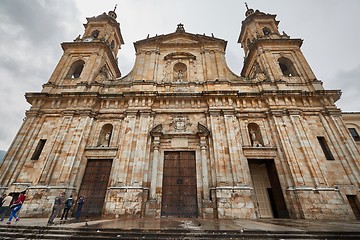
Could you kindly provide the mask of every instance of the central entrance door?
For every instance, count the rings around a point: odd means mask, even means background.
[[[275,166],[274,161],[272,160],[262,160],[254,159],[249,161],[249,165],[251,176],[253,183],[259,216],[261,218],[289,218],[289,215],[286,206],[280,183]]]
[[[188,151],[178,152],[169,151],[164,153],[164,164],[162,198],[162,202],[161,215],[169,217],[180,217],[187,218],[198,217],[197,193],[196,176],[196,169],[195,152]]]
[[[107,159],[95,160],[89,159],[87,164],[81,186],[79,193],[79,196],[85,196],[85,201],[81,215],[91,217],[96,217],[101,216],[103,206],[110,174],[112,163],[112,159]]]

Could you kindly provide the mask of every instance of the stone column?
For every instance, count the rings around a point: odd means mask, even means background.
[[[201,136],[200,137],[200,144],[201,154],[202,172],[202,178],[203,186],[204,200],[209,200],[209,187],[208,172],[207,163],[206,148],[207,150],[206,141],[206,137],[207,136],[203,135]]]
[[[136,144],[134,147],[133,156],[132,158],[133,162],[131,176],[131,180],[130,182],[131,186],[143,186],[144,178],[144,173],[147,163],[149,160],[147,157],[147,151],[150,151],[150,148],[148,148],[148,139],[149,127],[151,120],[150,112],[146,112],[146,110],[142,110],[140,114],[138,122],[138,126],[134,138],[137,139]]]
[[[160,135],[156,136],[154,136],[154,140],[153,147],[154,150],[153,155],[153,159],[152,168],[151,179],[150,194],[150,198],[151,200],[155,200],[156,198],[157,177],[158,171],[158,161],[159,157],[160,139]]]
[[[76,179],[75,175],[73,171],[78,172],[78,166],[84,153],[83,150],[85,147],[86,140],[89,134],[91,127],[93,119],[88,116],[83,116],[74,121],[73,122],[74,131],[69,131],[68,141],[66,138],[67,146],[63,147],[61,156],[60,156],[63,160],[60,167],[59,176],[59,183],[63,183],[65,185],[72,186],[71,182],[74,183]]]
[[[64,144],[64,140],[68,134],[68,130],[70,126],[73,119],[73,117],[72,113],[66,113],[62,118],[58,120],[58,122],[59,126],[54,135],[53,145],[50,151],[49,152],[46,164],[43,168],[43,169],[40,175],[39,182],[41,184],[50,184],[51,181],[56,182],[57,180],[53,178],[52,174],[53,174],[57,161],[59,158],[61,151],[62,148]]]
[[[123,167],[124,168],[121,168],[117,176],[117,185],[124,186],[128,185],[127,177],[129,173],[129,164],[131,156],[131,152],[133,149],[132,142],[134,137],[136,124],[136,112],[134,112],[128,111],[126,116],[123,122],[124,130],[125,128],[124,134],[119,143],[120,148],[119,149],[120,154],[119,155],[120,160]]]

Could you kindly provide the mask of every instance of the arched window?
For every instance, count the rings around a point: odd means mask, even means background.
[[[106,124],[102,127],[98,140],[98,146],[101,147],[109,147],[113,129],[113,125],[111,124]]]
[[[187,81],[187,66],[183,63],[179,62],[175,64],[173,68],[174,77],[174,81],[177,82],[182,82]]]
[[[270,35],[271,31],[269,28],[266,27],[265,26],[262,30],[265,36],[266,36]]]
[[[111,49],[114,49],[115,47],[115,42],[116,41],[112,40],[110,45]]]
[[[248,130],[252,147],[262,147],[264,145],[260,129],[259,125],[258,125],[255,123],[249,123],[248,126]]]
[[[94,30],[91,35],[93,35],[91,36],[95,39],[98,38],[100,31],[98,30]]]
[[[297,76],[298,75],[292,62],[292,61],[287,58],[283,57],[282,57],[278,59],[278,62],[283,75],[289,77],[293,76]]]
[[[70,69],[66,77],[69,78],[79,78],[84,67],[85,63],[83,60],[78,60],[74,62],[70,68]]]

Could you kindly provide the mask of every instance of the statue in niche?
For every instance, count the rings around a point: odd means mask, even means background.
[[[103,140],[101,144],[100,143],[100,147],[109,147],[110,140],[111,134],[110,132],[107,132],[105,135]]]
[[[254,66],[255,74],[255,78],[259,80],[259,81],[263,81],[266,80],[266,76],[263,71],[262,71],[260,66],[258,62],[255,62]]]
[[[96,78],[97,81],[101,81],[106,80],[109,78],[108,70],[105,64],[104,66],[102,66]]]
[[[173,81],[181,83],[182,82],[186,82],[187,80],[187,68],[186,64],[185,64],[181,62],[177,62],[173,67]]]
[[[180,82],[184,81],[183,80],[183,74],[182,70],[179,70],[178,72],[178,76],[177,80]]]
[[[174,70],[173,75],[173,77],[174,81],[179,83],[183,82],[187,82],[187,74],[186,69],[181,69],[177,70]]]
[[[259,141],[256,134],[255,130],[251,129],[250,131],[250,135],[252,143],[252,147],[262,147],[262,145]]]

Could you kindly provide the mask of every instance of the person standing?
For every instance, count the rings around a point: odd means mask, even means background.
[[[18,218],[17,214],[20,210],[24,202],[26,197],[24,193],[20,193],[19,197],[17,199],[10,207],[12,209],[7,224],[11,224],[13,216],[16,220],[17,223],[19,220],[19,216]]]
[[[83,205],[85,202],[85,198],[84,196],[80,196],[80,197],[77,202],[77,206],[78,204],[76,214],[76,219],[79,219],[80,218],[81,210],[83,206]]]
[[[0,198],[0,208],[2,205],[3,201],[6,196],[6,194],[3,194]]]
[[[7,212],[9,212],[10,208],[10,205],[13,199],[13,197],[9,195],[4,194],[3,197],[3,199],[1,203],[2,203],[0,210],[1,216],[1,221],[3,221]]]
[[[48,224],[54,224],[54,222],[53,222],[56,217],[61,210],[64,202],[64,197],[65,193],[63,192],[58,195],[60,196],[55,197],[52,212],[48,220]]]
[[[0,215],[2,213],[2,209],[3,201],[6,196],[6,194],[3,194],[0,198]]]
[[[74,201],[73,202],[73,197],[71,194],[68,199],[67,198],[64,204],[64,210],[60,220],[63,220],[64,217],[66,221],[67,219],[69,210],[70,210],[72,206]]]

